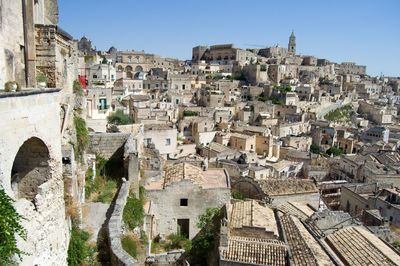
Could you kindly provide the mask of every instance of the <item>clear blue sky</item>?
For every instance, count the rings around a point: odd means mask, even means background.
[[[257,48],[253,45],[270,46],[276,44],[286,47],[292,28],[297,38],[297,53],[304,55],[312,55],[338,62],[351,61],[367,66],[367,73],[371,75],[379,75],[382,71],[385,75],[400,76],[400,0],[346,0],[330,1],[316,0],[300,1],[292,0],[278,1],[256,0],[141,0],[59,0],[60,26],[77,38],[86,35],[98,49],[105,50],[112,46],[120,50],[133,49],[181,59],[190,59],[192,47],[200,44],[207,45],[226,43],[232,43],[239,48]]]

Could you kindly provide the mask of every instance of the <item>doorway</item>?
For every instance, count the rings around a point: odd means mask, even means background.
[[[189,219],[178,219],[177,222],[177,230],[178,234],[179,234],[187,238],[189,238]]]

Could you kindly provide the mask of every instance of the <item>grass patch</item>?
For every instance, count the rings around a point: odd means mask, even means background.
[[[151,248],[151,252],[154,254],[161,253],[173,250],[179,249],[183,249],[186,251],[190,251],[192,247],[192,242],[184,236],[179,234],[170,234],[169,236],[168,234],[166,241],[162,242],[160,242],[160,238],[161,237],[157,236],[152,240]]]
[[[137,258],[137,254],[138,250],[137,246],[137,242],[133,236],[129,235],[124,235],[121,240],[121,243],[123,248],[128,254],[134,258]]]
[[[85,190],[85,194],[86,198],[95,202],[110,203],[113,199],[117,190],[117,181],[111,178],[106,174],[106,170],[107,160],[100,156],[96,154],[96,176],[93,183],[92,179],[93,177],[93,172],[92,168],[88,168],[86,173]]]

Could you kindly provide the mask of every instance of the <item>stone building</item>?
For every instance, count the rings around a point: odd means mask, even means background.
[[[199,215],[203,214],[207,208],[220,208],[229,202],[230,198],[230,183],[228,173],[223,169],[203,169],[186,162],[176,164],[166,166],[163,178],[158,181],[148,183],[145,187],[150,206],[147,215],[151,217],[151,228],[147,229],[151,232],[151,238],[159,235],[163,238],[174,233],[180,233],[192,239],[199,231],[197,224]]]
[[[36,77],[38,73],[44,74],[47,79],[47,83],[48,87],[55,87],[69,89],[72,91],[72,81],[77,78],[78,65],[77,46],[70,35],[57,26],[58,20],[58,4],[56,0],[47,0],[29,1],[25,0],[23,1],[4,1],[1,3],[0,16],[0,74],[0,86],[3,86],[6,82],[15,80],[23,87],[36,87]]]

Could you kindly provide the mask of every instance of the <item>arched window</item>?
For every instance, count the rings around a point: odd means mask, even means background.
[[[125,67],[125,71],[127,72],[131,72],[133,70],[131,66],[130,67],[129,65]]]
[[[144,71],[143,70],[143,68],[139,65],[135,67],[135,71],[138,72]]]
[[[123,70],[123,68],[120,64],[117,68],[117,72],[118,71],[122,72]]]
[[[126,72],[126,78],[131,79],[133,78],[133,76],[132,72],[128,72],[130,71]]]

